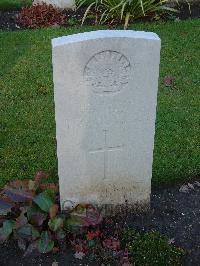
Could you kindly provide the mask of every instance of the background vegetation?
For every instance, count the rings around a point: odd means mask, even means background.
[[[32,0],[0,0],[0,10],[8,10],[19,9],[24,6],[30,6],[32,4]]]

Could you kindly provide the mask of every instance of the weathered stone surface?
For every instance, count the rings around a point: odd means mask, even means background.
[[[157,87],[159,72],[160,50],[160,39],[156,34],[148,32],[122,31],[112,31],[106,30],[79,34],[58,38],[52,40],[53,54],[53,69],[55,100],[56,122],[57,149],[61,202],[63,209],[70,208],[76,204],[85,202],[100,205],[107,205],[116,206],[122,204],[147,206],[150,198],[154,138],[156,111]]]
[[[68,9],[73,9],[75,6],[75,1],[73,0],[34,0],[33,3],[34,4],[41,4],[43,3],[50,4],[58,8],[65,9],[70,8]]]

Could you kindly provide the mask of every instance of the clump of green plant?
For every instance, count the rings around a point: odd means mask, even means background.
[[[165,266],[169,265],[170,266],[175,265],[173,266],[181,265],[182,255],[183,257],[184,251],[180,248],[178,248],[172,244],[170,242],[168,238],[158,232],[150,232],[143,234],[136,233],[133,229],[128,229],[123,232],[122,242],[124,246],[127,246],[130,256],[136,266],[142,265],[149,266]]]
[[[93,2],[86,0],[77,0],[77,9],[85,5],[87,8],[83,17],[82,22],[83,23],[91,10],[94,9],[97,14],[100,13],[98,23],[101,24],[105,23],[107,21],[117,20],[120,21],[124,21],[124,26],[125,30],[128,27],[129,21],[144,17],[153,16],[159,13],[176,11],[171,8],[164,5],[169,0],[94,0]]]

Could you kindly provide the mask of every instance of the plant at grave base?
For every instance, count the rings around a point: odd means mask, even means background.
[[[31,252],[36,251],[40,253],[56,252],[61,249],[66,249],[66,245],[71,243],[75,253],[74,257],[80,260],[85,258],[97,264],[116,265],[179,265],[182,253],[182,249],[178,249],[169,242],[166,237],[154,232],[148,233],[142,235],[131,229],[123,229],[125,221],[121,215],[110,217],[102,217],[99,210],[90,204],[79,204],[69,213],[63,214],[59,212],[58,187],[53,183],[43,183],[47,176],[44,172],[38,172],[33,180],[23,181],[18,180],[10,183],[0,192],[0,244],[12,237],[16,240],[20,249],[24,251],[24,256],[28,256]]]
[[[19,248],[25,251],[25,255],[30,254],[33,250],[37,250],[42,253],[46,253],[52,250],[55,244],[59,243],[65,237],[65,233],[62,228],[64,219],[61,215],[58,215],[59,207],[58,203],[56,201],[56,194],[58,191],[58,186],[53,183],[43,183],[43,181],[48,176],[43,172],[38,172],[33,180],[27,180],[23,181],[19,180],[8,183],[0,193],[0,244],[12,237],[17,240]]]
[[[35,176],[33,180],[19,180],[11,182],[0,191],[0,244],[6,241],[11,237],[17,240],[19,248],[25,251],[25,256],[29,255],[32,251],[36,250],[41,253],[46,253],[56,249],[65,248],[67,241],[67,236],[70,232],[69,229],[86,227],[90,226],[94,226],[101,222],[102,218],[97,209],[90,205],[86,204],[78,204],[70,214],[61,214],[59,211],[58,188],[57,184],[43,182],[48,176],[43,172],[38,172]]]
[[[30,7],[26,7],[22,8],[18,16],[17,21],[21,26],[29,28],[42,28],[51,26],[56,25],[63,25],[66,21],[66,16],[63,12],[63,11],[50,5],[43,3],[44,4],[39,4],[33,5]]]
[[[176,12],[176,10],[172,8],[168,7],[164,5],[169,1],[167,0],[94,0],[93,2],[86,0],[77,0],[77,9],[85,5],[87,6],[85,13],[82,20],[82,24],[83,24],[88,15],[93,8],[98,15],[100,9],[101,10],[101,14],[98,21],[100,25],[106,22],[115,20],[120,21],[124,21],[124,28],[127,29],[129,22],[139,18],[146,17],[153,17],[157,15],[157,14],[161,14],[169,12]]]
[[[129,254],[132,259],[133,257],[134,265],[155,265],[159,266],[161,265],[165,266],[170,265],[168,266],[175,265],[173,266],[181,265],[181,261],[184,251],[180,248],[178,248],[171,244],[166,236],[162,235],[158,232],[150,232],[143,234],[137,234],[133,229],[129,229],[123,232],[122,243],[123,247],[127,247]]]

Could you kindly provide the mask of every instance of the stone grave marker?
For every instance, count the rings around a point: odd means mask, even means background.
[[[71,208],[79,203],[89,203],[101,206],[109,206],[113,207],[126,204],[133,207],[138,206],[143,209],[149,205],[150,199],[154,138],[156,113],[157,91],[159,73],[160,51],[160,39],[155,33],[118,30],[103,30],[99,31],[89,32],[52,39],[53,55],[53,69],[56,127],[58,167],[61,203],[62,209]]]

